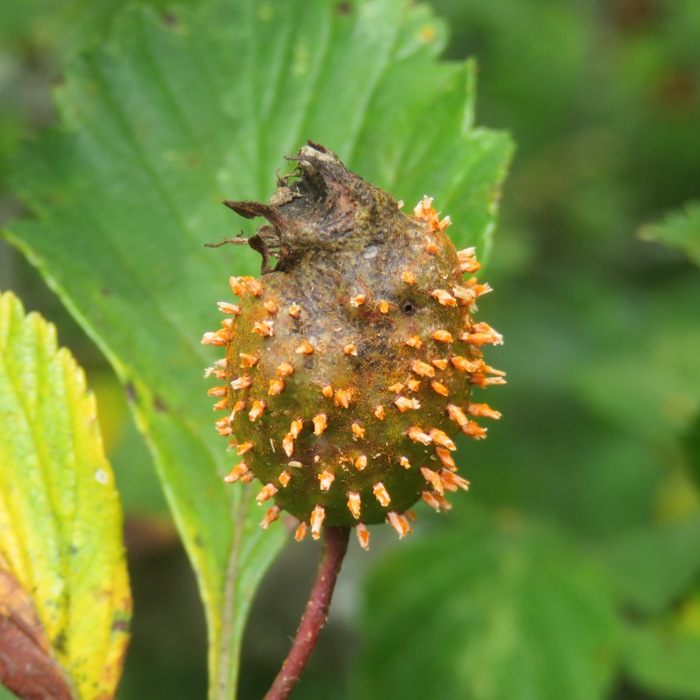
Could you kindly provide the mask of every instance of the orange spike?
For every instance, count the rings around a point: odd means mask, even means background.
[[[441,305],[450,306],[457,306],[457,301],[450,293],[445,290],[441,289],[435,289],[430,293]]]
[[[275,505],[267,511],[265,516],[260,524],[261,529],[265,530],[274,522],[279,518],[280,508],[279,506]]]
[[[448,331],[444,330],[435,330],[431,335],[431,336],[435,341],[449,343],[453,342],[453,337]]]
[[[459,475],[445,469],[440,471],[440,477],[442,478],[444,486],[450,490],[455,491],[460,488],[466,491],[469,491],[470,482]]]
[[[247,289],[255,296],[260,297],[263,292],[263,286],[260,280],[250,277],[245,277]]]
[[[271,483],[267,483],[261,490],[256,497],[256,501],[260,504],[269,499],[273,497],[278,491],[277,487]]]
[[[503,344],[503,337],[494,329],[485,323],[475,323],[472,329],[472,332],[466,331],[459,335],[461,340],[475,346],[480,346],[488,344],[499,345]]]
[[[406,469],[410,469],[412,467],[408,458],[404,456],[401,456],[399,460],[400,465],[402,466]]]
[[[320,505],[316,505],[311,514],[310,520],[312,537],[317,540],[320,536],[322,524],[325,518],[325,508]]]
[[[233,408],[231,416],[231,419],[233,419],[237,413],[245,409],[247,403],[243,400],[238,400],[240,401],[237,401]]]
[[[410,399],[402,396],[398,396],[394,401],[394,403],[401,412],[404,412],[408,410],[415,410],[420,409],[421,405],[417,399]]]
[[[443,359],[435,359],[431,360],[431,362],[436,368],[440,370],[444,370],[447,368],[448,364],[447,360]]]
[[[384,507],[388,506],[391,501],[389,494],[382,482],[378,482],[373,485],[373,492],[376,498],[380,505]]]
[[[416,283],[416,278],[413,272],[407,270],[402,273],[402,281],[409,285],[412,285]]]
[[[303,428],[303,421],[299,420],[300,419],[296,419],[291,422],[289,432],[292,436],[292,437],[296,439],[300,433]]]
[[[284,390],[285,386],[285,382],[280,379],[273,379],[269,381],[269,388],[268,395],[278,395]]]
[[[294,437],[290,433],[286,433],[282,440],[282,446],[285,453],[288,457],[292,457],[294,450]]]
[[[355,296],[350,299],[350,306],[356,308],[365,303],[366,299],[366,295],[360,294]]]
[[[308,526],[306,522],[300,522],[300,523],[296,530],[295,535],[295,540],[299,542],[305,539],[308,530]]]
[[[446,448],[452,451],[456,450],[456,446],[453,441],[449,438],[445,432],[441,430],[433,428],[430,432],[430,436],[435,444]]]
[[[452,508],[452,504],[447,501],[445,497],[439,494],[435,494],[435,499],[439,502],[441,510],[446,511],[450,511]]]
[[[462,305],[467,306],[471,305],[475,300],[477,296],[474,289],[464,287],[459,285],[455,285],[452,290],[454,297],[457,298]]]
[[[398,514],[392,511],[387,514],[387,522],[395,529],[401,539],[402,538],[413,531],[412,530],[407,519],[404,515]]]
[[[406,434],[412,441],[427,445],[431,443],[433,439],[431,435],[427,434],[421,430],[418,426],[411,426],[408,430]]]
[[[249,468],[245,462],[241,462],[234,466],[232,470],[223,480],[226,483],[233,483],[240,479],[243,475],[249,472]]]
[[[308,355],[314,353],[314,348],[305,339],[295,350],[296,354],[301,354]]]
[[[267,405],[265,401],[255,399],[253,405],[249,413],[249,419],[253,422],[262,415]]]
[[[430,365],[426,363],[419,360],[414,360],[411,365],[411,370],[416,374],[420,376],[429,377],[434,377],[435,373],[434,368]]]
[[[230,382],[231,387],[235,390],[240,390],[248,388],[252,385],[252,378],[248,375],[243,375],[238,378]]]
[[[424,502],[436,511],[440,512],[440,502],[432,491],[425,490],[421,492],[421,497]]]
[[[312,421],[314,425],[314,435],[318,436],[322,434],[326,429],[328,424],[327,421],[327,414],[322,413],[313,417]]]
[[[263,337],[270,337],[274,335],[273,325],[273,321],[264,321],[260,322],[256,321],[253,324],[252,332],[258,334]]]
[[[282,487],[286,487],[290,481],[292,477],[291,473],[285,470],[279,474],[278,480]]]
[[[488,283],[479,284],[476,278],[470,278],[467,282],[467,287],[474,292],[475,296],[479,297],[485,294],[492,292],[493,290]]]
[[[361,500],[359,492],[348,491],[347,494],[348,499],[347,506],[349,510],[355,519],[359,519],[361,512]]]
[[[502,376],[488,377],[482,374],[475,374],[470,377],[469,381],[473,385],[478,386],[481,388],[485,388],[489,386],[498,385],[502,385],[506,384],[506,380]]]
[[[456,470],[456,465],[454,460],[449,452],[446,448],[438,446],[436,449],[436,453],[444,466],[451,470]]]
[[[259,361],[259,357],[257,355],[244,353],[238,353],[241,360],[240,365],[241,368],[248,368],[253,367],[257,365]]]
[[[406,385],[407,389],[412,392],[415,392],[419,390],[422,383],[418,380],[412,378],[407,380]]]
[[[418,349],[422,347],[423,343],[420,337],[415,335],[409,337],[405,340],[405,344],[411,347]]]
[[[443,495],[444,493],[444,486],[442,480],[437,472],[431,470],[426,467],[421,467],[421,473],[428,483],[430,483],[438,494]]]
[[[404,388],[403,384],[399,383],[396,383],[389,386],[388,390],[394,393],[400,393],[403,389]]]
[[[439,251],[439,248],[435,241],[431,239],[427,239],[425,248],[426,252],[432,255],[436,255]]]
[[[236,447],[237,454],[240,456],[250,451],[253,447],[253,442],[247,441],[240,444]]]
[[[359,543],[362,549],[369,550],[369,543],[370,535],[367,529],[364,524],[361,523],[356,526],[356,532]]]
[[[473,439],[485,439],[487,436],[487,430],[478,424],[474,421],[468,421],[466,424],[461,426],[462,432],[467,435]]]
[[[246,279],[251,279],[244,277],[240,277],[231,276],[229,279],[229,284],[232,291],[236,296],[243,297],[247,294],[247,289],[245,283]]]
[[[455,356],[449,359],[454,367],[460,371],[471,373],[477,371],[477,369],[483,365],[483,360],[469,360],[462,356]]]
[[[201,345],[223,346],[230,342],[233,336],[231,332],[227,329],[221,329],[214,332],[208,332],[204,334],[201,340]]]
[[[291,317],[296,318],[298,318],[300,314],[301,308],[298,304],[294,303],[288,308],[288,313]]]
[[[350,404],[353,400],[353,391],[350,389],[339,389],[335,391],[334,402],[336,406],[341,406],[344,408],[348,408]]]
[[[353,434],[356,439],[363,439],[365,435],[365,429],[359,423],[353,422],[351,427]]]
[[[380,420],[384,420],[385,415],[385,411],[383,406],[381,405],[376,405],[374,411],[374,415]]]
[[[220,311],[226,314],[235,315],[240,315],[241,311],[241,307],[240,306],[223,301],[219,301],[217,305]]]
[[[357,469],[361,471],[365,469],[367,465],[368,461],[366,455],[362,454],[355,459],[354,465]]]
[[[355,345],[351,343],[350,344],[346,344],[343,348],[343,352],[346,356],[347,355],[357,356],[357,350]]]
[[[276,373],[279,378],[283,379],[293,374],[295,370],[294,366],[284,360],[276,369]]]
[[[390,305],[388,301],[384,300],[380,300],[378,307],[381,314],[387,314],[390,310]]]
[[[277,314],[278,308],[275,302],[271,300],[268,300],[263,303],[264,310],[271,315]]]
[[[475,250],[474,246],[457,252],[457,257],[461,272],[471,274],[479,270],[481,266],[476,259]]]
[[[335,475],[331,472],[327,470],[325,470],[318,475],[318,479],[320,483],[320,487],[321,491],[328,491],[331,485],[335,479]]]
[[[227,407],[227,399],[223,398],[218,401],[213,405],[213,409],[214,411],[225,410]]]
[[[248,483],[252,481],[255,477],[252,471],[249,471],[242,475],[240,478],[241,483]]]
[[[215,427],[217,431],[220,436],[226,436],[231,435],[233,431],[230,425],[230,418],[226,417],[218,420],[215,423]]]
[[[431,381],[431,388],[437,393],[443,396],[447,397],[449,394],[449,390],[445,385],[440,382],[433,380],[435,381]]]
[[[452,404],[448,404],[446,409],[449,416],[451,420],[455,422],[461,427],[467,424],[469,420],[461,408],[457,406]]]
[[[470,403],[467,407],[468,412],[475,417],[484,417],[494,419],[500,419],[501,413],[492,409],[486,403]]]
[[[321,388],[321,392],[324,397],[329,398],[333,397],[334,393],[333,387],[330,385],[325,385]]]

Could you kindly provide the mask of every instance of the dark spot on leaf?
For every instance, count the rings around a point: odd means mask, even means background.
[[[153,402],[153,405],[156,411],[162,413],[167,412],[167,408],[163,400],[158,396],[156,396]]]
[[[179,18],[176,13],[172,11],[168,11],[163,14],[162,18],[165,25],[171,27],[176,27],[179,23]]]
[[[65,651],[67,640],[65,631],[61,631],[53,640],[53,646],[55,650],[60,652]]]
[[[138,398],[137,393],[135,387],[132,382],[127,382],[125,386],[125,391],[127,398],[130,402],[136,402],[137,398]]]
[[[122,619],[118,619],[113,622],[111,627],[112,631],[127,632],[129,631],[130,627],[128,620]]]
[[[347,15],[351,13],[353,8],[351,2],[339,2],[336,6],[336,10],[337,14],[342,15]]]
[[[103,297],[107,297],[111,296],[112,292],[110,291],[112,290],[107,287],[102,287],[100,291],[100,292]]]

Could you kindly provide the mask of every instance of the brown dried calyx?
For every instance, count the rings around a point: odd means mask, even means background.
[[[309,527],[316,538],[324,525],[356,526],[361,545],[367,547],[369,535],[365,525],[387,521],[403,536],[411,531],[412,505],[421,499],[437,510],[450,508],[444,493],[469,486],[457,472],[452,455],[459,432],[479,440],[487,432],[472,418],[500,416],[486,405],[471,402],[472,387],[503,383],[503,373],[489,367],[482,358],[481,346],[503,342],[490,326],[472,320],[475,299],[491,289],[463,276],[479,269],[472,249],[457,252],[445,232],[450,219],[439,219],[430,199],[424,198],[408,217],[391,196],[349,171],[331,151],[311,142],[296,155],[297,171],[281,180],[268,205],[255,202],[226,202],[227,206],[247,218],[262,216],[268,220],[248,242],[263,255],[263,277],[231,277],[230,286],[239,301],[219,303],[228,316],[220,330],[204,335],[204,344],[226,346],[226,357],[209,371],[225,383],[210,390],[225,417],[216,422],[219,434],[229,436],[241,459],[226,479],[230,481],[259,479],[263,485],[258,501],[275,500],[262,522],[265,528],[285,509],[300,520],[297,538],[302,538]],[[278,260],[273,271],[268,264],[271,256]]]

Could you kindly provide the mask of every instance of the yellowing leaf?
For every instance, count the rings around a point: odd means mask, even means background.
[[[85,375],[67,350],[57,348],[55,328],[35,313],[27,316],[18,300],[10,292],[0,296],[0,647],[3,655],[17,653],[10,661],[43,664],[35,680],[43,687],[45,695],[29,695],[27,671],[11,677],[12,663],[0,663],[1,680],[22,697],[105,699],[114,697],[128,638],[131,599],[122,543],[122,517],[112,471],[104,455],[93,396],[86,392]]]

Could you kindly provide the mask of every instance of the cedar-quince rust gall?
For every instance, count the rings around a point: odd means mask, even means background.
[[[267,221],[247,243],[263,255],[262,277],[230,277],[229,284],[235,299],[218,302],[226,317],[219,330],[204,334],[203,344],[224,347],[227,355],[206,372],[224,382],[208,390],[223,417],[215,422],[218,433],[227,437],[238,458],[225,482],[260,480],[259,503],[272,503],[260,524],[266,529],[285,510],[301,521],[295,537],[320,536],[323,525],[354,526],[363,548],[369,545],[368,525],[387,521],[402,537],[411,531],[412,507],[420,499],[436,510],[450,509],[445,492],[468,488],[468,483],[457,471],[453,455],[459,433],[481,440],[487,432],[474,418],[500,418],[487,404],[472,402],[472,389],[504,383],[503,374],[483,361],[482,346],[502,343],[502,337],[487,324],[472,320],[476,299],[491,289],[471,276],[479,267],[473,248],[457,251],[445,233],[450,218],[440,219],[426,196],[407,217],[389,194],[359,178],[326,148],[310,142],[295,155],[296,171],[280,180],[270,203],[225,202],[232,210],[247,218],[264,217]]]

